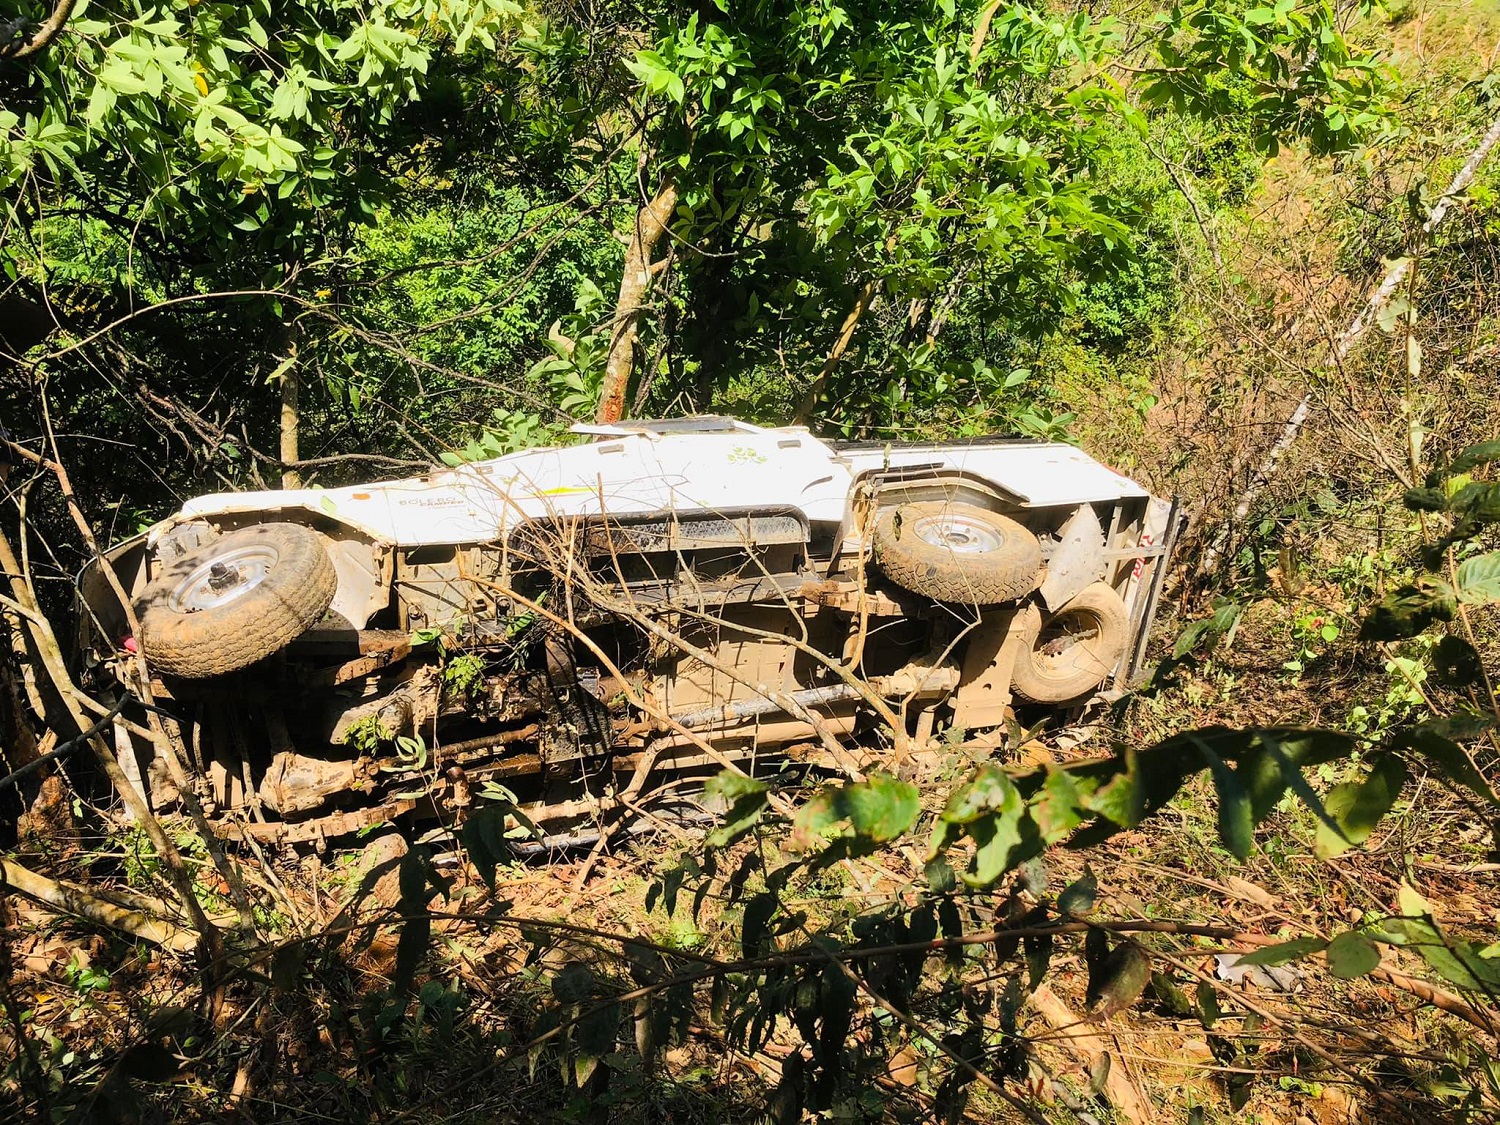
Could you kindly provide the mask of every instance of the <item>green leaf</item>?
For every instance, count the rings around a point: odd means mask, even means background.
[[[412,847],[402,856],[398,869],[399,895],[403,912],[409,908],[418,909],[424,906],[430,897],[428,890],[431,859],[425,848]]]
[[[1416,511],[1438,512],[1446,510],[1448,503],[1448,498],[1445,492],[1439,488],[1414,488],[1407,490],[1403,497],[1403,503],[1409,509]]]
[[[1151,977],[1151,963],[1149,955],[1135,942],[1123,941],[1104,959],[1098,974],[1090,979],[1087,992],[1089,1005],[1097,1017],[1106,1018],[1133,1005],[1143,993]]]
[[[1500,805],[1500,799],[1487,780],[1460,745],[1447,735],[1449,730],[1435,721],[1429,721],[1401,734],[1395,744],[1399,748],[1416,752],[1436,763],[1447,778],[1468,788],[1493,806]]]
[[[1383,641],[1403,639],[1415,636],[1436,622],[1453,620],[1457,607],[1457,599],[1453,590],[1446,582],[1430,577],[1422,577],[1414,584],[1401,587],[1389,594],[1373,608],[1362,627],[1360,637],[1366,640]]]
[[[572,1046],[581,1058],[595,1063],[615,1049],[620,1023],[620,1009],[617,1004],[610,1003],[599,1006],[582,1015],[572,1032]],[[576,1080],[581,1084],[593,1070],[589,1067],[586,1072],[577,1076]]]
[[[841,821],[836,802],[836,789],[829,787],[817,793],[800,808],[794,816],[791,833],[788,838],[788,847],[794,851],[805,851],[816,850],[826,847],[839,833]]]
[[[1090,927],[1085,934],[1083,950],[1083,958],[1090,980],[1098,978],[1108,961],[1112,948],[1107,931],[1098,927]],[[1088,1001],[1092,1004],[1092,998]]]
[[[976,852],[963,878],[971,886],[989,886],[1009,869],[1023,839],[1021,821],[1026,809],[1025,801],[1014,783],[1005,772],[991,763],[978,770],[974,778],[952,794],[935,828],[930,857],[937,857],[949,841],[965,833],[977,843]]]
[[[409,989],[430,945],[431,933],[431,917],[425,914],[418,917],[409,918],[401,924],[391,985],[392,993],[400,994]]]
[[[939,820],[958,825],[965,825],[994,809],[1004,807],[1010,802],[1015,789],[1014,784],[1006,773],[997,766],[988,763],[978,770],[973,779],[953,792]]]
[[[135,74],[133,70],[127,62],[117,59],[106,64],[98,73],[95,80],[117,94],[128,95],[138,94],[146,91],[148,87],[147,82]]]
[[[269,39],[265,30],[255,18],[251,17],[247,22],[245,29],[250,39],[260,48],[267,49],[269,45]]]
[[[1041,793],[1033,804],[1032,815],[1044,843],[1049,845],[1058,842],[1088,819],[1087,811],[1082,806],[1087,789],[1080,784],[1081,780],[1065,769],[1057,768],[1049,765]]]
[[[1472,482],[1459,489],[1448,502],[1449,509],[1464,520],[1482,524],[1500,522],[1500,484],[1477,482]]]
[[[705,783],[704,790],[706,797],[727,801],[730,807],[724,816],[724,823],[710,832],[705,842],[711,847],[727,847],[747,834],[759,821],[767,802],[770,788],[768,784],[750,777],[741,772],[726,769]]]
[[[1255,817],[1249,793],[1238,774],[1208,742],[1200,739],[1195,742],[1212,773],[1219,799],[1218,825],[1221,838],[1231,853],[1242,861],[1253,851]]]
[[[1468,472],[1479,465],[1500,461],[1500,440],[1490,440],[1465,448],[1448,466],[1447,472],[1455,476]]]
[[[1296,745],[1286,746],[1271,732],[1265,731],[1263,741],[1265,759],[1273,764],[1280,780],[1272,787],[1279,800],[1280,794],[1289,789],[1298,796],[1319,821],[1332,827],[1333,822],[1320,797],[1311,787],[1302,772],[1302,766],[1310,763],[1311,759],[1298,752]],[[1269,806],[1257,805],[1258,814],[1263,809],[1268,812]],[[1325,735],[1329,732],[1319,732]]]
[[[1480,655],[1469,642],[1456,636],[1448,635],[1441,638],[1431,653],[1434,673],[1441,679],[1454,686],[1464,687],[1483,684],[1484,671]]]
[[[1028,970],[1028,987],[1034,989],[1043,981],[1049,968],[1054,946],[1054,938],[1052,934],[1031,935],[1023,939],[1024,956]],[[1041,918],[1039,922],[1044,923],[1046,918]]]
[[[1462,706],[1446,714],[1425,720],[1414,729],[1435,734],[1440,737],[1457,741],[1474,741],[1485,735],[1495,723],[1491,716],[1474,711]]]
[[[1493,960],[1480,957],[1471,944],[1445,934],[1430,916],[1423,917],[1390,918],[1383,920],[1372,934],[1379,939],[1413,950],[1419,954],[1432,970],[1449,982],[1466,991],[1494,993],[1500,986],[1500,965]]]
[[[876,772],[869,775],[866,781],[849,786],[843,790],[843,805],[856,834],[883,843],[896,839],[911,828],[920,812],[920,793],[917,787],[885,773]]]
[[[576,1004],[585,1002],[595,995],[597,988],[597,979],[593,971],[587,964],[577,961],[572,961],[561,967],[551,980],[551,989],[554,996],[561,1004]]]
[[[1500,552],[1492,552],[1466,559],[1456,569],[1456,590],[1458,601],[1467,604],[1488,604],[1500,601]]]
[[[771,938],[769,924],[778,907],[776,896],[768,892],[762,892],[748,901],[745,907],[741,927],[741,939],[742,953],[745,958],[758,957],[769,951]]]
[[[1330,859],[1365,841],[1381,818],[1389,811],[1399,794],[1407,773],[1405,762],[1398,755],[1388,754],[1381,757],[1364,781],[1359,783],[1346,782],[1335,786],[1325,799],[1324,806],[1333,823],[1319,822],[1314,849],[1319,858]]]
[[[1058,897],[1058,910],[1065,915],[1085,914],[1092,909],[1097,896],[1097,879],[1091,870],[1086,870],[1083,876],[1069,885]]]
[[[956,888],[956,875],[952,867],[943,858],[935,858],[926,863],[924,873],[930,889],[937,894],[947,894]]]
[[[463,825],[461,839],[472,863],[490,890],[495,891],[495,872],[499,863],[508,859],[511,853],[506,840],[508,809],[497,803],[473,810]]]
[[[1196,993],[1199,1021],[1206,1030],[1212,1029],[1219,1019],[1221,1014],[1216,992],[1214,986],[1208,980],[1200,980],[1197,986]]]
[[[990,886],[1011,869],[1011,857],[1021,842],[1020,819],[1024,806],[1019,793],[1015,793],[1013,803],[1008,807],[986,815],[968,825],[968,833],[976,842],[976,851],[970,866],[971,874],[965,873],[965,882],[972,887],[980,888]]]
[[[102,123],[117,103],[117,95],[115,91],[103,83],[96,83],[90,95],[85,114],[85,123],[91,128],[95,128]]]
[[[821,1026],[813,1048],[823,1066],[831,1066],[836,1064],[843,1049],[855,1014],[859,993],[859,985],[847,976],[841,965],[830,963],[825,967],[818,989],[818,1014]]]
[[[1238,957],[1236,961],[1236,965],[1265,966],[1276,966],[1303,959],[1312,954],[1320,952],[1327,948],[1328,942],[1317,937],[1304,936],[1275,945],[1264,947]]]
[[[1111,1072],[1111,1061],[1112,1057],[1108,1051],[1101,1051],[1090,1066],[1089,1073],[1089,1090],[1092,1095],[1097,1097],[1103,1093]]]
[[[1093,793],[1084,795],[1083,806],[1122,827],[1132,827],[1144,817],[1147,806],[1147,796],[1138,771],[1141,767],[1140,755],[1127,748],[1123,756],[1123,768]],[[1149,774],[1144,779],[1148,784],[1154,782],[1158,758],[1149,757],[1145,767]]]
[[[1331,974],[1341,979],[1354,979],[1367,975],[1379,965],[1381,957],[1378,947],[1364,934],[1354,931],[1348,931],[1337,936],[1330,941],[1325,951]]]
[[[1315,854],[1322,859],[1334,859],[1356,843],[1347,837],[1340,823],[1341,817],[1353,804],[1360,789],[1359,782],[1345,782],[1334,786],[1324,800],[1324,807],[1335,823],[1334,827],[1322,821],[1317,824],[1314,846]]]
[[[798,850],[813,848],[834,838],[845,828],[852,840],[848,846],[865,850],[897,838],[911,828],[920,812],[920,794],[916,787],[887,774],[875,772],[862,782],[825,787],[799,810],[794,820],[791,845]]]
[[[1184,991],[1169,974],[1162,972],[1152,972],[1150,986],[1152,993],[1171,1015],[1181,1018],[1193,1015],[1193,1005]]]
[[[1212,618],[1204,618],[1188,624],[1177,636],[1172,649],[1172,658],[1181,659],[1191,652],[1206,635],[1213,629],[1214,623]]]

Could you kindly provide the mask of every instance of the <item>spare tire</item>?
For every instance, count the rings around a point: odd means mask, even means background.
[[[1128,612],[1119,594],[1106,582],[1097,582],[1085,588],[1052,616],[1045,615],[1041,606],[1034,603],[1023,609],[1015,627],[1024,647],[1017,657],[1012,676],[1012,691],[1030,702],[1053,704],[1073,702],[1095,690],[1115,669],[1124,654],[1129,636]]]
[[[166,564],[138,601],[142,648],[151,665],[161,673],[191,679],[212,677],[241,669],[283,648],[321,618],[331,604],[337,588],[337,573],[318,533],[304,526],[287,523],[269,523],[235,530]]]
[[[978,506],[954,501],[909,503],[881,512],[873,534],[874,561],[889,579],[905,589],[938,600],[982,606],[1001,604],[1023,596],[1035,588],[1042,560],[1037,538],[1018,522]]]

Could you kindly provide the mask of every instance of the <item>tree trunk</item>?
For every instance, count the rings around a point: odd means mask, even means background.
[[[0,761],[11,771],[36,760],[38,753],[35,737],[27,714],[26,702],[15,663],[16,655],[11,639],[20,629],[19,619],[10,614],[0,613],[0,628],[5,633],[0,638]]]
[[[649,292],[653,273],[653,254],[675,210],[678,194],[677,186],[669,180],[654,198],[638,211],[633,234],[627,248],[596,420],[604,424],[616,422],[624,416],[627,391],[633,368],[634,352],[644,302]]]
[[[18,634],[20,627],[19,620],[8,611],[0,610],[0,769],[8,774],[35,761],[39,755],[16,665],[12,637]],[[0,848],[8,849],[16,844],[16,825],[26,806],[21,787],[0,793]]]
[[[281,371],[279,377],[281,394],[279,459],[284,467],[281,482],[283,489],[296,489],[301,487],[300,475],[293,465],[300,460],[299,451],[300,411],[299,403],[300,389],[300,379],[296,363],[296,344],[289,341],[287,355],[280,365]]]
[[[0,878],[7,885],[63,915],[78,917],[183,954],[194,952],[199,940],[192,932],[164,919],[119,905],[76,886],[65,884],[36,873],[12,860],[0,859]],[[165,911],[166,903],[158,906]]]
[[[808,424],[834,370],[842,357],[848,350],[859,322],[874,302],[880,288],[880,280],[871,280],[864,285],[860,291],[855,304],[846,317],[838,335],[818,375],[804,397],[792,419],[794,425]]]

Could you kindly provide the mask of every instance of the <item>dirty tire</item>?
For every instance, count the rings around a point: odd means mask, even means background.
[[[235,530],[165,565],[138,602],[143,652],[157,672],[189,679],[208,678],[241,669],[281,649],[319,620],[331,604],[338,583],[334,566],[317,532],[297,524],[270,523]],[[217,563],[222,571],[215,576],[210,569]]]
[[[879,513],[873,536],[874,560],[885,575],[898,586],[936,600],[986,606],[1015,600],[1035,588],[1041,564],[1040,547],[1036,537],[1020,523],[978,506],[954,501],[934,501],[902,505]]]
[[[401,864],[409,849],[406,839],[398,829],[391,827],[365,844],[359,864],[360,881],[356,896],[356,906],[367,898],[380,908],[393,909],[401,904],[400,875]]]
[[[1128,614],[1123,600],[1109,584],[1100,581],[1085,588],[1055,614],[1049,616],[1037,602],[1022,609],[1016,628],[1024,643],[1024,650],[1018,655],[1012,677],[1012,690],[1017,696],[1035,703],[1056,704],[1071,702],[1091,693],[1114,671],[1126,649],[1129,635]]]

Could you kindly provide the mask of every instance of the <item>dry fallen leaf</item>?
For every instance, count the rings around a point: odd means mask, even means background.
[[[919,1056],[912,1046],[908,1045],[903,1047],[891,1057],[888,1068],[888,1077],[899,1085],[910,1087],[916,1085]]]
[[[1228,875],[1224,880],[1225,885],[1229,891],[1237,897],[1268,909],[1275,909],[1278,901],[1266,890],[1248,881],[1233,875]]]

